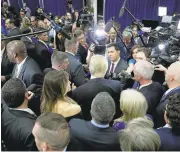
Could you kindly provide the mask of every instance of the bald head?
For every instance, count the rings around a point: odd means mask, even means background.
[[[173,88],[179,86],[180,86],[180,61],[178,61],[176,62],[171,64],[167,71],[166,78],[166,79],[168,86],[172,88],[173,86]]]
[[[22,41],[18,40],[16,40],[9,42],[7,45],[7,53],[8,57],[11,62],[16,62],[16,59],[20,59],[18,58],[24,59],[27,55],[27,50],[25,45]]]

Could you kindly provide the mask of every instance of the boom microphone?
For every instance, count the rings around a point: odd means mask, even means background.
[[[125,5],[127,0],[124,0],[124,2],[119,14],[119,17],[122,17],[124,13]]]

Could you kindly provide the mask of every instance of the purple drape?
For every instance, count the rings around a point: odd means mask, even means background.
[[[49,13],[50,12],[54,14],[52,15],[62,15],[60,16],[65,15],[67,7],[67,0],[50,0],[52,1],[48,0],[44,0],[44,6],[45,12]]]
[[[173,15],[174,12],[179,12],[180,14],[180,0],[127,0],[126,7],[137,19],[144,20],[158,20],[158,7],[160,6],[164,6],[168,7],[168,15]],[[127,26],[132,23],[132,17],[125,11],[123,16],[120,19],[119,17],[119,13],[124,1],[125,0],[105,0],[105,20],[106,22],[114,16],[116,19],[121,25],[121,30],[122,30]]]
[[[38,6],[39,6],[39,0],[32,0],[34,1],[30,0],[24,0],[24,3],[25,1],[28,7],[29,7],[31,11],[31,15],[34,15],[35,11],[36,11]]]
[[[72,2],[74,3],[72,3],[75,10],[81,10],[83,7],[83,0],[73,0]]]

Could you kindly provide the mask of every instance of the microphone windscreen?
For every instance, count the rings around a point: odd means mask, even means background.
[[[119,17],[122,17],[124,13],[124,8],[122,7],[119,14]]]

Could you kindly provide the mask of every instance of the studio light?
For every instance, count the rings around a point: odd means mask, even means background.
[[[162,16],[160,17],[165,16],[167,15],[167,7],[161,7],[161,5],[158,9],[158,16]]]

